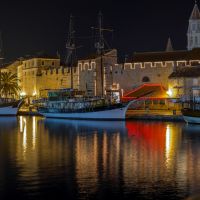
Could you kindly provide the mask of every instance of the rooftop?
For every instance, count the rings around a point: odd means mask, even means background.
[[[172,51],[168,52],[164,51],[160,52],[147,52],[141,53],[135,52],[132,59],[129,60],[129,62],[151,62],[168,61],[186,60],[199,60],[200,56],[200,48],[197,48],[190,51],[185,50],[181,51]]]
[[[188,66],[186,67],[178,67],[169,77],[169,79],[178,78],[188,77],[186,78],[194,77],[200,77],[200,66]]]

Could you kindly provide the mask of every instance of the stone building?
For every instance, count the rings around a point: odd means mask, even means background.
[[[182,99],[184,101],[188,101],[192,99],[200,96],[200,67],[199,65],[197,66],[193,66],[177,67],[169,77],[169,85],[171,92],[171,94],[173,97]]]
[[[102,57],[98,55],[94,55],[84,59],[78,61],[79,79],[79,90],[84,91],[86,91],[86,94],[89,95],[94,96],[92,95],[98,96],[102,96],[102,93],[104,93],[103,95],[107,93],[108,95],[114,88],[113,72],[117,61],[117,50],[114,49],[104,54]],[[101,65],[102,62],[102,67]]]
[[[192,66],[200,64],[200,49],[194,49],[190,51],[185,50],[185,51],[158,52],[140,53],[135,53],[132,60],[128,63],[123,64],[115,66],[114,75],[114,82],[120,85],[120,88],[126,92],[131,90],[145,83],[158,83],[163,85],[167,90],[169,83],[168,77],[173,71],[177,67]]]
[[[19,59],[19,60],[5,66],[1,71],[9,71],[13,73],[17,73],[19,80],[19,85],[21,89],[20,96],[36,97],[41,97],[47,94],[46,90],[54,89],[71,88],[71,69],[62,65],[60,59],[56,57],[44,56],[32,56],[34,57],[23,58]],[[78,75],[79,71],[78,71],[77,67],[73,69],[73,83],[75,89],[78,89]]]

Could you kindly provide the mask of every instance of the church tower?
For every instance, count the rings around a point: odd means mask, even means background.
[[[190,50],[194,49],[195,48],[200,48],[200,12],[196,1],[195,0],[195,4],[191,15],[189,21],[188,34],[187,32],[188,44],[187,49]]]

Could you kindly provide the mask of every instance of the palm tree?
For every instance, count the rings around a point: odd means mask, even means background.
[[[3,97],[8,98],[9,95],[17,95],[20,90],[20,86],[19,88],[18,83],[19,79],[17,78],[17,74],[13,74],[10,72],[2,72],[0,78],[0,96],[5,96]]]

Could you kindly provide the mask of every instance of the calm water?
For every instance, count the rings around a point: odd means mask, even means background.
[[[100,122],[78,121],[56,120],[45,120],[41,118],[33,117],[21,117],[17,118],[0,118],[0,199],[95,199],[105,199],[113,197],[117,199],[184,199],[191,195],[200,193],[200,126],[190,126],[180,123],[146,122]]]

